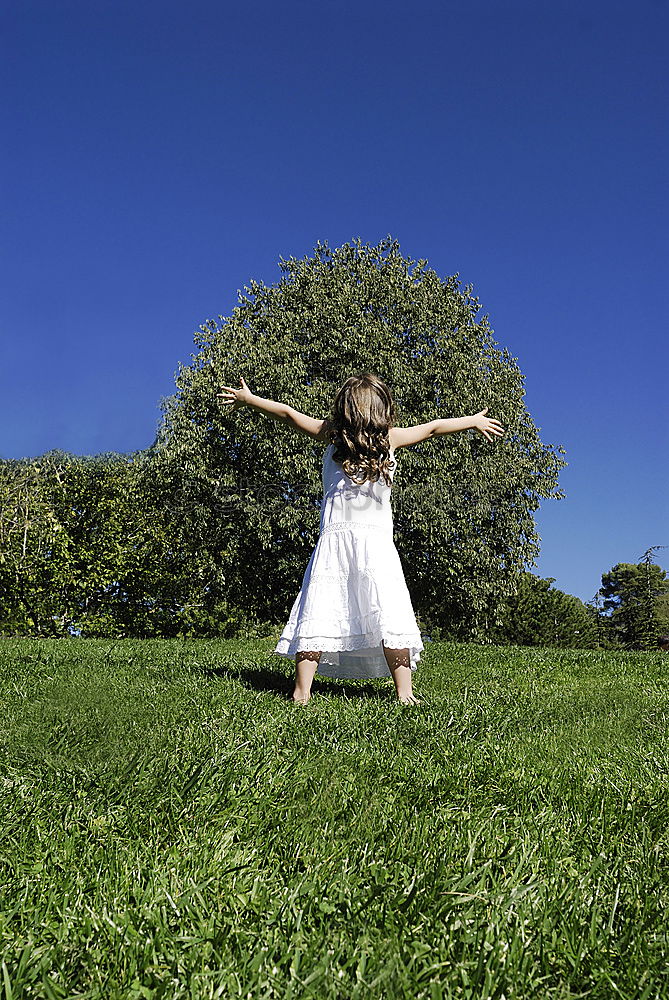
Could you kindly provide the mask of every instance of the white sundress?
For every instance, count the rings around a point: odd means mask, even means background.
[[[382,479],[357,485],[332,458],[334,444],[328,444],[323,457],[323,496],[320,519],[320,535],[305,571],[301,587],[292,607],[288,621],[274,650],[278,655],[293,659],[297,651],[321,651],[317,673],[334,678],[378,678],[391,676],[382,648],[409,649],[411,671],[415,670],[424,648],[398,553],[394,543],[390,487]],[[394,451],[391,447],[390,456],[394,461]]]

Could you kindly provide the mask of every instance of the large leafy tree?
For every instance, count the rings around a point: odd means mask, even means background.
[[[404,259],[391,236],[374,247],[357,241],[334,250],[319,242],[312,257],[281,259],[282,280],[270,287],[252,280],[230,316],[204,322],[194,339],[199,350],[191,365],[178,368],[176,394],[162,401],[164,416],[155,447],[154,481],[177,530],[181,551],[196,553],[201,564],[210,566],[207,600],[215,603],[224,593],[232,603],[244,607],[251,619],[281,623],[287,615],[318,534],[323,445],[249,408],[226,414],[215,400],[221,384],[237,385],[242,374],[255,394],[281,401],[319,418],[327,416],[337,387],[354,372],[374,371],[389,384],[396,398],[399,425],[411,425],[438,417],[476,413],[484,407],[507,428],[505,436],[490,443],[474,431],[439,437],[399,452],[393,495],[395,538],[419,620],[424,629],[437,626],[453,637],[486,641],[500,620],[502,601],[517,589],[518,576],[540,551],[533,515],[542,498],[563,498],[556,484],[565,449],[543,444],[524,402],[523,378],[514,358],[494,341],[492,330],[470,285],[462,287],[457,274],[442,279],[421,260]]]
[[[602,585],[600,589],[604,608],[610,612],[611,629],[618,643],[630,649],[656,649],[661,632],[668,630],[664,613],[664,601],[669,593],[669,581],[666,577],[666,572],[648,558],[636,564],[624,563],[616,564],[609,572],[602,575]]]

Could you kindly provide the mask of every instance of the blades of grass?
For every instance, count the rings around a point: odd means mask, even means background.
[[[33,944],[29,942],[23,947],[16,970],[16,981],[21,982],[23,978],[24,971],[27,969],[33,955]]]
[[[397,911],[403,911],[407,909],[413,900],[418,890],[417,879],[415,876],[409,888],[409,892],[395,908]]]
[[[3,992],[3,1000],[13,1000],[13,991],[9,977],[9,973],[4,958],[2,964]]]
[[[610,935],[613,929],[613,923],[615,915],[618,905],[620,893],[620,882],[616,886],[615,896],[613,904],[609,918],[607,924],[607,930]]]
[[[210,761],[204,760],[193,767],[185,784],[179,793],[180,798],[184,801],[188,794],[200,781],[204,776],[206,772],[211,770],[211,766]]]

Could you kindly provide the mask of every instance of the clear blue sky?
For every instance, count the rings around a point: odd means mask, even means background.
[[[665,0],[566,2],[499,0],[456,2],[293,2],[20,0],[0,11],[2,104],[2,261],[0,403],[0,457],[29,457],[57,448],[83,455],[148,448],[156,435],[160,398],[174,393],[174,373],[197,352],[192,335],[206,319],[230,314],[250,277],[271,284],[280,280],[279,257],[310,255],[319,239],[335,247],[358,237],[372,245],[391,233],[405,256],[424,258],[443,277],[456,272],[474,287],[499,343],[515,356],[526,379],[526,402],[544,442],[565,445],[569,464],[560,477],[566,500],[543,502],[537,517],[543,552],[533,572],[556,578],[555,586],[588,601],[614,563],[637,560],[650,545],[668,544],[668,277],[669,247],[667,53],[669,13]],[[659,564],[669,569],[669,548],[659,553]]]

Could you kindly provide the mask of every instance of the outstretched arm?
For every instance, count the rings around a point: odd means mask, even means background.
[[[435,421],[435,434],[441,434],[450,433],[466,429],[477,429],[488,441],[492,441],[492,435],[501,436],[505,430],[497,419],[485,417],[488,411],[487,407],[475,415],[456,418],[442,418]]]
[[[240,375],[241,390],[226,386],[221,387],[223,391],[217,394],[217,398],[221,398],[223,402],[234,410],[242,405],[246,405],[264,413],[272,419],[287,422],[293,429],[300,431],[320,440],[325,440],[325,420],[313,418],[296,410],[289,405],[263,398],[251,393],[244,379]]]
[[[427,423],[405,428],[395,427],[390,430],[391,442],[394,448],[405,447],[419,443],[438,434],[445,434],[470,429],[477,429],[487,440],[492,441],[494,436],[502,436],[504,429],[498,420],[486,417],[488,407],[474,415],[455,418],[444,418],[436,419]]]

